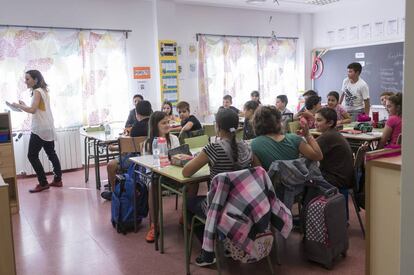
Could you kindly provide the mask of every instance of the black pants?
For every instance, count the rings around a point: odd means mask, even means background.
[[[39,157],[39,153],[42,148],[44,149],[47,155],[49,160],[52,162],[54,175],[54,179],[57,181],[61,181],[62,174],[60,162],[54,148],[54,141],[45,141],[41,139],[37,134],[31,133],[29,144],[28,154],[28,158],[32,166],[35,171],[40,185],[44,186],[48,184],[44,169],[40,161]]]

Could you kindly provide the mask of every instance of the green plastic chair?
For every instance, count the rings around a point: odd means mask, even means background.
[[[204,134],[208,136],[210,138],[214,137],[218,134],[216,134],[215,125],[213,124],[206,124],[208,125],[204,125]]]
[[[203,147],[209,143],[209,139],[208,135],[204,135],[200,136],[189,138],[184,139],[184,143],[189,145],[190,149],[198,148]]]

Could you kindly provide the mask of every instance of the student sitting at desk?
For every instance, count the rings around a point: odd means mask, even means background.
[[[311,96],[306,99],[305,104],[306,111],[305,111],[301,114],[300,119],[305,119],[309,128],[315,128],[315,115],[318,110],[321,109],[321,98],[318,96]]]
[[[276,103],[275,105],[276,107],[279,111],[283,115],[287,113],[293,113],[288,109],[286,107],[288,103],[288,99],[286,95],[278,95],[276,99]]]
[[[305,101],[306,103],[307,98],[309,98],[311,96],[318,96],[318,93],[313,90],[308,90],[303,94],[303,98]],[[294,119],[296,120],[300,118],[298,117],[300,117],[302,113],[306,111],[306,109],[305,104],[299,111],[299,112],[295,114]]]
[[[252,91],[250,95],[251,97],[251,101],[255,101],[260,105],[261,105],[260,98],[260,94],[259,92],[255,90],[256,91]]]
[[[229,109],[237,113],[238,114],[240,114],[240,110],[233,106],[232,105],[232,96],[230,95],[225,95],[223,98],[223,105],[219,108],[219,112],[222,109]]]
[[[348,189],[352,187],[354,182],[353,154],[348,141],[336,129],[337,113],[331,108],[323,108],[316,112],[315,119],[316,117],[315,125],[317,130],[323,134],[316,139],[323,154],[323,158],[320,162],[320,169],[324,178],[331,184],[339,188],[340,192],[345,196],[346,203],[348,196]],[[346,212],[348,218],[348,204],[346,204]]]
[[[152,154],[152,145],[154,138],[159,137],[164,137],[167,141],[167,145],[168,149],[172,149],[180,146],[180,144],[177,136],[169,134],[170,129],[169,120],[169,116],[165,112],[157,111],[150,115],[149,122],[149,136],[144,143],[143,151],[147,153]],[[155,232],[154,225],[152,221],[154,216],[154,210],[152,207],[152,187],[150,186],[148,197],[149,214],[150,222],[150,228],[145,237],[146,241],[150,243],[154,242],[155,238]]]
[[[176,130],[180,129],[180,135],[181,135],[185,132],[200,130],[202,129],[201,123],[199,121],[195,116],[190,114],[190,107],[189,103],[184,101],[180,101],[176,106],[181,120],[181,127]]]
[[[253,162],[254,166],[261,166],[267,171],[274,160],[290,160],[298,158],[300,154],[309,159],[318,161],[322,159],[322,153],[316,141],[309,132],[309,129],[306,124],[303,130],[306,141],[301,137],[295,134],[283,134],[281,120],[282,116],[275,106],[260,106],[256,111],[253,118],[253,125],[257,137],[252,141],[251,146],[254,155]]]
[[[199,155],[184,166],[182,173],[184,177],[189,177],[193,175],[205,165],[208,164],[210,168],[210,179],[212,179],[218,174],[224,172],[229,172],[244,169],[250,167],[252,159],[252,153],[247,143],[236,140],[236,130],[239,123],[239,119],[236,113],[229,109],[222,109],[216,114],[217,135],[221,138],[220,142],[207,144]],[[205,218],[208,210],[206,196],[198,196],[193,198],[188,198],[188,204],[189,220],[194,215],[198,215]],[[201,255],[197,257],[196,264],[200,266],[210,265],[216,262],[214,252],[207,252],[202,249]],[[200,225],[195,232],[198,237],[201,241],[204,230]]]
[[[162,111],[167,114],[169,121],[170,125],[177,123],[181,122],[180,121],[179,117],[174,114],[173,112],[173,108],[172,103],[168,101],[164,101],[162,106]]]
[[[392,93],[394,92],[388,91],[384,91],[386,92],[381,93],[380,97],[380,101],[382,105],[386,108],[388,98],[396,94]]]
[[[332,91],[328,93],[327,98],[328,101],[327,106],[337,112],[337,125],[341,125],[351,123],[352,120],[349,114],[339,103],[339,93],[335,91]]]
[[[130,111],[128,118],[125,125],[125,128],[129,128],[133,126],[133,124],[137,121],[136,116],[136,107],[139,102],[144,100],[142,95],[138,94],[137,94],[133,96],[133,100],[134,108],[131,110]]]
[[[243,126],[243,140],[249,140],[255,138],[256,136],[253,129],[252,125],[251,120],[253,117],[255,110],[258,108],[259,104],[257,101],[252,100],[247,102],[244,105],[244,114],[245,118]]]
[[[137,103],[136,109],[136,117],[137,121],[133,125],[130,134],[131,137],[148,136],[148,125],[149,117],[152,113],[152,109],[151,105],[149,101],[144,100]],[[125,169],[128,167],[120,167],[119,165],[120,159],[114,159],[110,160],[107,166],[108,180],[112,190],[114,190],[117,170],[121,169]],[[100,194],[104,199],[111,200],[112,195],[112,191],[105,191]]]
[[[389,115],[389,117],[387,121],[380,141],[377,149],[382,149],[386,145],[393,145],[398,144],[398,139],[402,132],[402,93],[398,93],[388,98],[387,103],[387,108]]]

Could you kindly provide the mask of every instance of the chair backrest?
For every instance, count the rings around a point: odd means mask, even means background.
[[[402,133],[400,133],[397,139],[397,144],[400,145],[402,144]]]
[[[208,137],[212,137],[216,136],[216,134],[215,125],[213,124],[208,124],[204,125],[204,134],[208,136]]]
[[[282,121],[283,131],[286,132],[284,133],[289,132],[289,127],[288,127],[290,122],[293,122],[293,118],[294,114],[292,113],[284,113],[286,114],[282,114]]]
[[[236,131],[236,136],[237,140],[242,140],[243,138],[243,128],[238,128]]]
[[[364,164],[365,155],[368,151],[369,150],[369,146],[368,143],[363,143],[358,149],[355,156],[354,163],[354,169],[356,169],[362,166],[363,162]]]
[[[209,138],[207,135],[204,135],[200,136],[189,138],[184,139],[184,143],[189,145],[190,149],[196,148],[203,147],[209,143]]]
[[[289,133],[295,133],[300,129],[300,125],[299,121],[291,121],[293,122],[288,122],[287,127]]]
[[[204,129],[200,129],[198,130],[190,131],[186,131],[181,133],[178,138],[179,138],[180,144],[184,144],[185,143],[184,141],[185,139],[195,137],[204,135]]]
[[[118,141],[119,143],[119,150],[120,154],[133,153],[141,152],[142,150],[142,145],[146,138],[145,136],[142,136],[138,137],[119,137]]]

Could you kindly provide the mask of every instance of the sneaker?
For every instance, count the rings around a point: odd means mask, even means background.
[[[34,188],[29,190],[30,193],[35,193],[43,191],[49,189],[49,185],[43,185],[43,186],[39,184]]]
[[[101,197],[105,199],[106,200],[111,201],[112,197],[112,192],[110,191],[104,191],[101,193]]]
[[[62,180],[58,180],[54,179],[50,184],[49,182],[49,186],[52,187],[62,187],[63,185]]]
[[[204,250],[201,250],[201,254],[197,257],[195,261],[196,265],[202,267],[211,265],[216,263],[216,259],[215,254],[214,252],[208,252]]]
[[[148,243],[153,243],[155,240],[155,228],[153,223],[151,223],[150,229],[147,233],[145,238]]]

